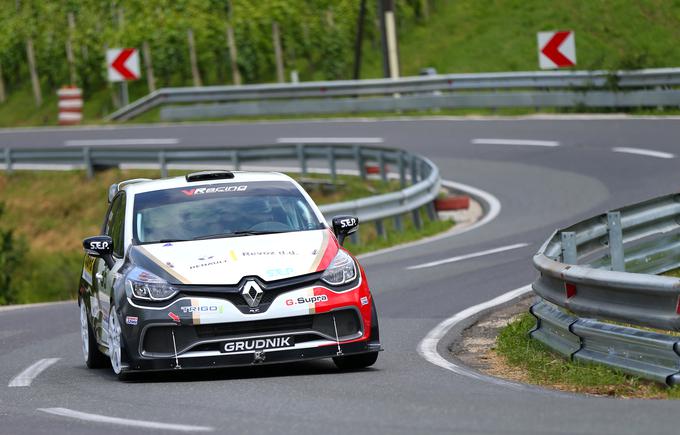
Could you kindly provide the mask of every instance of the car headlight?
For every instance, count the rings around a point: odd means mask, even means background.
[[[134,298],[143,300],[156,301],[166,300],[176,295],[178,291],[163,279],[141,268],[135,267],[128,275],[126,281],[126,288],[128,292]]]
[[[348,283],[356,279],[357,275],[357,268],[355,263],[351,256],[343,250],[340,249],[330,264],[321,277],[323,281],[331,285],[338,286]]]

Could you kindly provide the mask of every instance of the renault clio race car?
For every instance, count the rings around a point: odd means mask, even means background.
[[[357,229],[359,219],[349,216],[334,217],[331,230],[307,193],[292,179],[280,173],[209,171],[163,180],[132,179],[109,187],[109,206],[100,235],[84,239],[85,256],[80,283],[79,299],[82,348],[88,368],[110,365],[121,378],[134,371],[238,366],[330,358],[342,369],[362,368],[374,364],[381,349],[377,313],[363,269],[342,244],[345,237]]]

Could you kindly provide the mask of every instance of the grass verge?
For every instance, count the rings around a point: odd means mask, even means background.
[[[13,230],[24,255],[19,266],[12,273],[9,288],[0,288],[0,303],[28,303],[61,300],[75,298],[83,255],[81,241],[88,236],[99,234],[102,220],[108,206],[106,198],[108,186],[117,181],[133,178],[158,178],[158,171],[148,170],[128,170],[112,169],[97,173],[93,179],[88,179],[83,171],[58,172],[54,171],[18,171],[10,175],[0,173],[0,203],[4,203],[5,208],[0,227]],[[348,242],[346,246],[353,254],[358,254],[417,239],[443,231],[453,226],[452,221],[429,221],[425,213],[421,213],[423,226],[420,230],[416,229],[410,217],[403,216],[404,232],[396,232],[393,228],[393,221],[385,222],[387,238],[379,237],[374,224],[364,223],[360,228],[357,243]],[[399,184],[395,181],[383,182],[377,178],[363,181],[358,177],[339,175],[336,188],[328,189],[311,183],[306,190],[318,205],[327,204],[398,190]],[[303,178],[329,178],[322,175],[309,174]],[[170,176],[183,174],[187,171],[171,171]],[[295,179],[299,175],[291,174]]]
[[[491,351],[497,358],[497,366],[493,373],[502,376],[506,374],[514,380],[565,391],[624,398],[680,399],[680,387],[670,388],[602,365],[588,364],[568,360],[548,348],[541,343],[530,338],[529,332],[535,325],[535,319],[530,313],[525,313],[502,329],[499,333],[495,347]]]

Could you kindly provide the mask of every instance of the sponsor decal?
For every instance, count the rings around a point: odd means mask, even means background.
[[[166,261],[166,265],[170,268],[174,268],[175,267],[174,264],[168,261],[167,263]]]
[[[234,250],[230,250],[230,252],[229,252],[231,260],[235,262],[237,261],[237,257],[235,252]]]
[[[91,241],[89,242],[90,246],[90,250],[97,251],[101,250],[105,250],[109,248],[109,244],[108,241]]]
[[[305,304],[313,304],[319,302],[324,302],[328,301],[328,295],[316,295],[309,297],[300,297],[293,299],[287,299],[284,303],[288,306],[300,305]]]
[[[202,262],[189,266],[189,269],[192,270],[221,264],[225,264],[229,261],[225,258],[217,259],[213,256],[206,257],[201,257],[197,259]]]
[[[357,219],[355,218],[347,218],[343,219],[340,219],[340,222],[341,228],[349,228],[357,226]]]
[[[267,270],[266,273],[267,278],[271,278],[274,279],[276,278],[288,276],[293,274],[295,270],[291,267],[287,267],[289,268],[276,268]]]
[[[193,313],[197,312],[199,313],[206,312],[210,312],[223,313],[224,309],[222,306],[211,305],[209,306],[184,306],[180,307],[183,313]]]
[[[166,242],[163,246],[162,244],[162,247],[169,247],[173,246],[173,244],[169,242],[167,244]]]
[[[126,319],[126,324],[131,325],[137,325],[138,323],[138,317],[134,316],[127,316]]]
[[[360,301],[362,306],[367,305],[369,303],[368,298],[369,297],[365,296],[360,299]]]
[[[299,254],[294,250],[273,250],[269,251],[244,251],[240,253],[243,257],[266,256],[288,256],[286,255],[294,256]]]
[[[279,337],[230,341],[223,344],[222,348],[222,352],[226,353],[248,351],[256,351],[268,349],[294,347],[295,344],[293,336],[286,336],[284,337]]]
[[[247,185],[225,185],[221,186],[204,188],[196,188],[185,190],[181,192],[187,196],[195,196],[199,195],[240,191],[238,192],[246,191]]]
[[[87,256],[85,257],[82,275],[83,279],[89,284],[91,285],[93,284],[92,277],[94,267],[94,263],[96,259],[95,257]]]
[[[98,299],[94,296],[90,296],[90,300],[91,316],[93,317],[97,317],[99,313],[100,310],[99,303]]]
[[[169,312],[168,315],[172,320],[176,322],[180,322],[180,317],[176,314],[172,312]]]

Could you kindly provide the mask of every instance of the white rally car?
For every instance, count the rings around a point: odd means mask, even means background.
[[[109,206],[100,235],[84,239],[85,256],[79,292],[82,347],[88,368],[110,364],[120,378],[133,371],[219,367],[284,362],[331,357],[339,368],[362,368],[374,364],[381,349],[377,314],[363,269],[354,257],[341,246],[345,237],[357,229],[358,219],[350,216],[334,217],[331,230],[307,193],[290,177],[277,173],[206,171],[163,180],[130,180],[110,186]]]

